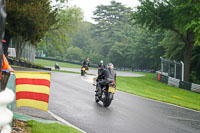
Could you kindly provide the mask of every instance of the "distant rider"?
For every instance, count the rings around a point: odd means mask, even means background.
[[[83,60],[82,67],[85,67],[87,71],[89,66],[90,68],[89,58],[87,58],[84,62]]]
[[[112,63],[108,63],[107,68],[106,67],[98,77],[97,80],[97,83],[98,81],[97,85],[98,90],[95,91],[98,91],[99,94],[101,94],[102,88],[108,83],[113,82],[111,81],[116,81],[116,73],[113,68],[114,68],[113,64]],[[98,80],[102,77],[103,77],[103,80],[99,81]]]
[[[59,64],[56,62],[55,65],[55,71],[56,69],[60,70]]]

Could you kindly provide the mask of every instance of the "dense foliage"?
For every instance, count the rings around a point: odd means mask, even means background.
[[[141,5],[137,7],[137,9],[132,15],[132,19],[135,24],[139,24],[143,26],[143,27],[147,27],[149,30],[153,30],[162,29],[169,30],[175,32],[181,39],[184,43],[184,61],[185,65],[184,67],[185,77],[184,77],[187,82],[189,80],[190,68],[191,61],[192,49],[195,43],[198,44],[199,42],[199,38],[200,34],[199,29],[199,22],[200,6],[200,2],[195,0],[153,0],[155,1],[149,0],[139,0],[141,4]]]
[[[69,44],[61,46],[51,42],[47,39],[45,45],[49,47],[43,50],[48,54],[49,57],[56,57],[62,59],[73,61],[81,61],[88,57],[90,58],[91,63],[99,63],[100,60],[104,60],[105,63],[111,62],[118,67],[128,67],[136,69],[149,69],[160,70],[160,56],[173,60],[184,61],[186,70],[190,74],[191,80],[197,83],[200,79],[199,74],[200,61],[199,59],[200,53],[198,37],[199,21],[198,17],[199,7],[200,7],[198,2],[190,0],[167,0],[163,1],[157,0],[152,1],[150,0],[140,0],[141,3],[135,11],[118,2],[113,1],[108,5],[99,5],[94,12],[94,16],[95,24],[82,21],[75,34],[71,34],[71,32],[67,31],[68,39],[65,43]],[[62,46],[63,51],[60,51],[57,47]],[[190,76],[186,74],[186,81]],[[51,45],[56,45],[50,49],[49,48]]]
[[[43,50],[46,54],[48,56],[53,57],[57,57],[64,58],[66,57],[65,53],[70,40],[70,36],[76,31],[79,26],[79,24],[82,19],[82,14],[80,9],[78,8],[67,8],[63,9],[60,9],[56,17],[56,19],[59,21],[51,27],[50,30],[47,31],[44,37],[43,37],[38,45],[38,49]]]
[[[74,47],[78,47],[82,50],[83,56],[82,60],[89,56],[92,63],[99,63],[100,60],[104,60],[106,62],[112,62],[115,66],[122,67],[128,67],[142,69],[159,69],[160,61],[160,56],[163,54],[164,50],[163,46],[158,43],[165,37],[161,33],[164,31],[158,31],[154,33],[149,31],[146,29],[141,29],[138,25],[134,25],[129,21],[131,13],[132,13],[132,9],[126,7],[120,3],[112,1],[110,5],[103,5],[97,6],[97,8],[94,12],[94,17],[93,17],[97,24],[91,24],[87,22],[83,22],[80,27],[79,31],[73,36],[70,45]]]
[[[13,40],[16,44],[16,50],[17,58],[21,58],[21,52],[27,42],[31,43],[31,44],[36,46],[37,44],[40,40],[50,28],[53,25],[57,22],[56,18],[57,12],[57,8],[53,9],[51,5],[49,0],[6,0],[7,16],[6,30],[5,39],[6,39],[8,44],[11,38],[13,38]]]

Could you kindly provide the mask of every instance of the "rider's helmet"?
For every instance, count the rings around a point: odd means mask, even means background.
[[[113,68],[114,67],[112,63],[108,63],[107,66],[109,68]]]
[[[100,63],[103,64],[103,60],[101,60]]]

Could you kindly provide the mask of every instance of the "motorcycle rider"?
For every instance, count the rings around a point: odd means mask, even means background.
[[[97,78],[102,72],[105,68],[105,65],[103,64],[103,60],[101,60],[98,66],[98,76],[93,78],[93,84],[95,87],[97,80]],[[97,89],[96,87],[96,89],[95,92]],[[100,79],[100,78],[99,77],[99,79]]]
[[[105,68],[105,65],[103,64],[103,60],[101,60],[98,66],[98,75],[100,75]]]
[[[56,62],[55,65],[55,71],[56,69],[60,70],[59,64]]]
[[[102,89],[107,83],[114,81],[116,81],[116,73],[113,69],[114,67],[112,63],[108,63],[107,68],[106,67],[98,77],[97,79],[98,84],[97,82],[97,90],[95,90],[99,92],[97,93],[101,95]],[[99,81],[98,80],[101,78],[103,77],[103,80]]]
[[[87,71],[89,66],[90,68],[89,58],[87,58],[84,62],[83,60],[82,67],[85,67]]]

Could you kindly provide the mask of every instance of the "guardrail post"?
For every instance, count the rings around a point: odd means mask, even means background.
[[[182,81],[184,81],[184,64],[181,60],[182,68]]]
[[[161,72],[163,72],[163,59],[164,58],[160,57],[161,61]]]
[[[175,64],[174,67],[174,78],[176,78],[176,72],[177,66],[176,68],[176,63],[173,64]],[[176,62],[175,59],[174,62]]]

